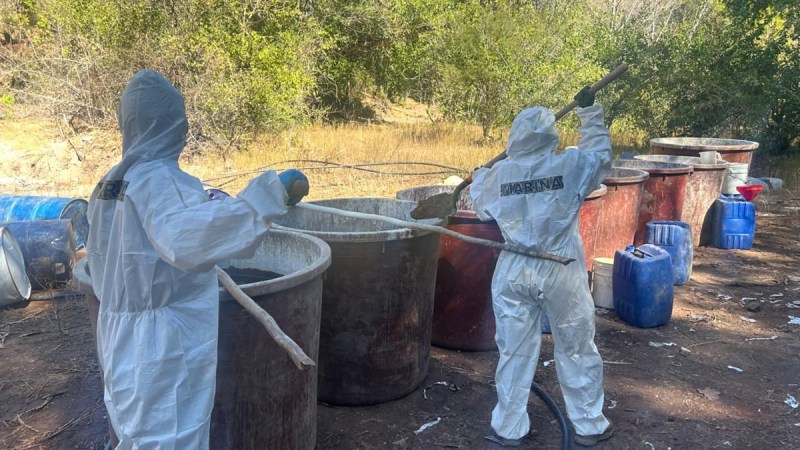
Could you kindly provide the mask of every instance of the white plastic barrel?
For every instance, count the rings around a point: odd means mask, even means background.
[[[11,232],[6,227],[0,227],[0,307],[28,300],[31,294],[31,283],[26,273],[23,255],[21,250],[16,240]]]
[[[738,194],[736,187],[739,186],[746,185],[748,177],[748,169],[749,165],[745,163],[730,163],[728,170],[723,181],[722,193],[727,194]]]
[[[767,177],[762,177],[757,179],[761,180],[765,184],[770,192],[774,192],[781,191],[783,187],[783,180],[779,178]]]
[[[612,285],[613,273],[613,267],[614,259],[606,257],[599,257],[593,259],[592,295],[596,306],[610,309],[614,309]]]

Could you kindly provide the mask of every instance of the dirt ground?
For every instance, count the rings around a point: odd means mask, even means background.
[[[708,248],[696,249],[692,282],[677,289],[672,320],[665,326],[644,330],[625,325],[612,311],[598,310],[596,342],[605,361],[606,414],[615,423],[616,435],[597,449],[800,449],[800,408],[794,409],[785,402],[790,395],[800,400],[800,325],[789,324],[790,316],[800,316],[800,248],[797,223],[800,218],[800,201],[786,193],[759,202],[756,242],[752,251],[730,251]],[[84,302],[79,297],[32,302],[26,307],[0,311],[0,449],[100,449],[106,438],[106,425],[93,339]],[[495,400],[493,381],[497,352],[465,353],[432,348],[431,372],[418,390],[399,400],[371,407],[319,407],[317,439],[318,449],[493,449],[484,439]],[[557,448],[561,437],[556,423],[544,404],[532,394],[529,407],[535,432],[525,440],[525,448]],[[546,334],[536,378],[563,408],[553,364],[544,364],[552,359],[552,338]],[[416,435],[417,428],[440,419],[436,424]],[[432,385],[443,381],[451,386]]]

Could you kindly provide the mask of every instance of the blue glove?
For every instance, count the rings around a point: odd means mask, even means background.
[[[296,169],[289,169],[279,174],[279,178],[284,186],[289,197],[287,203],[288,206],[295,206],[303,197],[309,193],[309,183],[307,178],[303,173]]]

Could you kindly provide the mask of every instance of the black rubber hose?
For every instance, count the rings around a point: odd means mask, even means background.
[[[569,429],[565,418],[555,401],[534,381],[531,386],[532,389],[542,401],[546,404],[558,421],[562,434],[562,444],[561,446],[562,450],[569,450],[570,448]]]

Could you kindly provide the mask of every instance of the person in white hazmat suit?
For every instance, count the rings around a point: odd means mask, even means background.
[[[576,432],[575,442],[588,447],[611,436],[613,428],[602,412],[604,399],[602,360],[594,343],[594,305],[588,286],[582,239],[579,234],[578,213],[583,201],[610,172],[612,155],[609,134],[603,123],[603,106],[594,103],[594,94],[586,88],[576,98],[582,107],[576,110],[581,122],[579,145],[556,155],[559,142],[554,116],[547,108],[539,107],[524,110],[513,120],[506,150],[508,158],[495,164],[491,169],[479,168],[474,173],[470,190],[475,210],[482,220],[496,220],[507,243],[537,251],[551,253],[577,260],[567,265],[503,251],[499,257],[493,277],[492,290],[499,358],[495,379],[498,402],[492,413],[492,432],[487,439],[505,446],[518,446],[531,429],[527,407],[530,390],[540,352],[543,311],[547,314],[553,335],[555,364],[568,415]]]
[[[97,329],[97,345],[104,382],[104,398],[110,421],[119,440],[118,449],[207,449],[215,388],[218,324],[218,287],[214,264],[227,258],[250,258],[267,234],[271,220],[287,212],[288,195],[284,182],[303,176],[295,170],[282,173],[266,172],[253,179],[237,197],[210,202],[200,181],[180,170],[177,160],[186,142],[188,126],[182,95],[158,72],[140,70],[129,82],[122,95],[118,116],[122,137],[122,159],[100,182],[89,200],[88,262],[94,290],[100,301]]]

